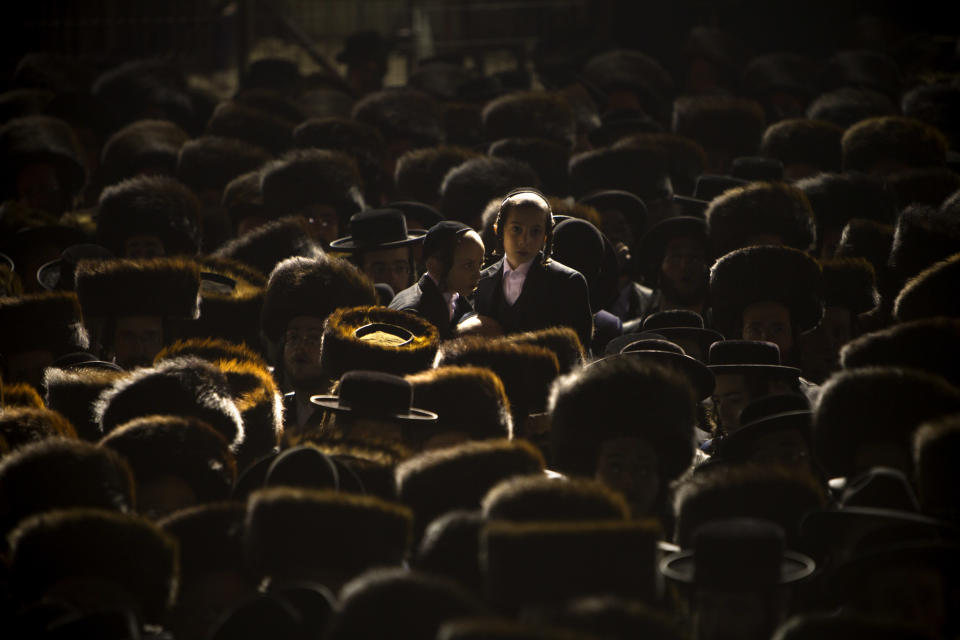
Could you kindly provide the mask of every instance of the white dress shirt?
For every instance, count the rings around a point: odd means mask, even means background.
[[[526,278],[533,261],[533,259],[527,262],[521,264],[515,269],[510,267],[509,261],[504,258],[503,277],[502,281],[504,297],[509,306],[513,306],[520,295]]]
[[[448,313],[448,320],[452,320],[455,314],[456,304],[459,297],[459,293],[449,292],[440,292],[446,304]],[[437,286],[439,290],[440,287],[439,283],[433,275],[427,272],[427,275]]]

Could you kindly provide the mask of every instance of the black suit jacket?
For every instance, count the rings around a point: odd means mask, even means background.
[[[553,260],[544,265],[537,258],[532,264],[524,282],[520,295],[511,309],[507,308],[502,289],[504,258],[482,271],[475,296],[475,306],[478,314],[490,316],[500,322],[506,332],[511,333],[534,330],[555,326],[568,326],[576,331],[586,349],[591,348],[593,323],[586,280],[579,272]]]
[[[426,319],[437,327],[441,339],[450,339],[453,335],[456,326],[465,315],[473,311],[472,305],[463,296],[459,296],[455,304],[453,319],[450,319],[447,303],[437,285],[428,275],[424,274],[417,283],[398,293],[389,304],[390,309],[412,312]]]

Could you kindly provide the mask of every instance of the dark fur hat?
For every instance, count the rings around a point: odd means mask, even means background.
[[[262,225],[228,242],[212,254],[215,258],[229,258],[247,265],[268,276],[279,263],[287,258],[298,257],[313,259],[323,254],[321,248],[312,240],[305,220],[300,217],[289,216]]]
[[[953,455],[960,444],[960,416],[955,415],[923,425],[915,432],[913,440],[913,460],[915,471],[915,483],[922,511],[930,516],[943,518],[954,522],[958,522],[957,511],[960,502],[958,491],[958,469]]]
[[[559,374],[559,364],[555,353],[544,347],[514,342],[506,338],[492,339],[480,337],[469,337],[445,342],[437,362],[438,366],[445,365],[477,366],[491,369],[503,382],[509,398],[514,420],[521,420],[529,414],[543,412],[546,407],[550,386]]]
[[[847,129],[842,140],[843,170],[869,172],[877,163],[892,162],[915,168],[944,166],[949,142],[938,130],[918,120],[897,116],[871,118],[861,121]]]
[[[792,324],[802,332],[816,327],[822,317],[822,278],[819,264],[800,250],[785,247],[765,246],[753,246],[731,252],[720,258],[711,268],[710,283],[710,298],[713,305],[714,327],[730,339],[742,336],[742,313],[750,304],[768,301],[781,303],[790,310]]]
[[[492,141],[508,138],[535,138],[554,142],[567,149],[572,148],[576,134],[576,124],[573,110],[564,98],[558,94],[531,91],[510,93],[499,97],[487,103],[482,112],[483,126],[486,139]]]
[[[24,518],[41,512],[70,507],[90,507],[122,512],[132,511],[135,505],[133,477],[129,466],[119,454],[90,443],[60,438],[53,438],[25,446],[4,458],[0,464],[0,535],[3,539]]]
[[[756,244],[751,240],[758,236],[778,236],[786,246],[805,251],[815,242],[815,220],[809,201],[801,190],[785,183],[754,183],[742,187],[729,190],[711,201],[706,213],[710,238],[716,256],[722,256],[732,251]]]
[[[416,90],[405,89],[387,89],[369,94],[358,101],[353,107],[352,118],[377,128],[389,144],[395,141],[407,141],[414,147],[435,146],[444,142],[444,133],[440,123],[440,114],[437,102],[427,94]]]
[[[216,258],[206,257],[201,260],[201,289],[200,316],[195,322],[184,325],[181,336],[213,337],[258,348],[260,344],[260,315],[267,279],[253,268],[228,258]]]
[[[960,176],[955,169],[944,167],[926,167],[915,169],[908,169],[896,172],[887,177],[887,184],[897,203],[898,208],[902,210],[908,207],[920,205],[937,208],[941,206],[946,200],[960,188]]]
[[[535,171],[544,192],[556,196],[566,196],[569,192],[569,179],[568,172],[569,150],[561,144],[547,140],[529,137],[499,139],[490,146],[489,153],[491,157],[515,159],[528,165]]]
[[[843,135],[843,128],[827,122],[804,119],[787,119],[770,125],[763,134],[759,150],[761,156],[778,159],[785,165],[808,165],[819,172],[839,172],[841,167],[841,139]]]
[[[325,374],[332,379],[338,379],[346,372],[359,369],[385,372],[400,376],[428,369],[433,365],[439,346],[439,336],[435,326],[419,316],[406,312],[373,306],[356,306],[336,309],[329,315],[324,329],[320,360],[320,365]],[[402,344],[365,339],[356,335],[357,330],[367,325],[380,323],[399,327],[411,334],[411,341]]]
[[[701,145],[689,138],[669,133],[641,133],[621,139],[612,146],[616,147],[656,149],[669,163],[671,177],[675,193],[688,196],[693,193],[697,177],[705,171],[708,162],[706,152]]]
[[[170,177],[145,175],[131,178],[106,188],[101,194],[97,211],[96,242],[118,256],[126,256],[125,242],[129,237],[141,235],[156,236],[163,244],[166,255],[195,255],[200,245],[200,203],[196,196],[183,184]]]
[[[129,60],[106,70],[95,79],[91,88],[92,93],[111,109],[116,120],[123,125],[140,118],[145,114],[154,114],[163,119],[168,119],[186,128],[196,127],[195,112],[188,93],[187,81],[177,62],[169,58],[155,58]]]
[[[734,98],[707,96],[680,97],[674,102],[672,124],[673,133],[692,139],[708,151],[721,150],[727,153],[730,158],[755,155],[759,147],[766,124],[762,105],[752,100]]]
[[[240,104],[236,102],[229,101],[218,104],[206,127],[205,134],[241,140],[263,148],[274,154],[279,154],[290,148],[292,141],[292,132],[296,123],[254,107]]]
[[[242,571],[244,566],[243,541],[243,530],[246,512],[246,504],[238,502],[221,502],[201,505],[177,511],[158,522],[158,526],[166,533],[177,540],[182,582],[201,577],[204,573],[221,571],[228,572]]]
[[[757,518],[771,521],[783,528],[789,548],[796,548],[799,537],[801,519],[807,511],[826,506],[826,496],[819,482],[811,475],[780,467],[746,466],[742,467],[722,467],[694,475],[675,488],[674,510],[676,518],[674,542],[682,548],[691,548],[696,530],[705,523],[717,519],[738,517]]]
[[[44,374],[45,400],[47,407],[61,413],[74,425],[80,438],[84,440],[95,442],[102,436],[97,422],[94,417],[92,406],[102,392],[127,375],[125,372],[95,368],[66,368],[48,367]]]
[[[261,170],[256,170],[235,177],[223,188],[221,204],[226,211],[234,230],[238,229],[240,222],[246,218],[253,217],[267,219],[269,215],[264,208],[261,187]]]
[[[571,185],[570,189],[575,197],[580,198],[595,191],[608,190],[622,190],[630,192],[642,199],[650,198],[651,194],[659,190],[664,179],[670,175],[670,164],[663,151],[658,147],[647,148],[623,147],[597,149],[577,154],[570,158],[569,167]]]
[[[296,214],[313,205],[330,205],[345,220],[364,208],[361,179],[355,160],[342,152],[317,149],[291,151],[265,167],[262,172],[261,189],[265,209],[274,217]]]
[[[28,518],[10,535],[10,589],[15,598],[24,605],[38,602],[46,591],[62,580],[77,578],[92,578],[114,582],[138,603],[142,620],[148,623],[160,623],[175,597],[178,578],[178,554],[175,540],[146,519],[95,509],[69,509],[48,512]]]
[[[283,437],[283,399],[275,380],[267,367],[252,360],[231,359],[214,362],[224,374],[231,388],[234,400],[243,420],[244,428],[244,440],[236,452],[236,456],[238,469],[243,470],[255,461],[271,453],[280,447]]]
[[[244,434],[242,417],[233,400],[231,391],[225,375],[212,364],[197,358],[186,357],[165,361],[153,367],[135,370],[102,393],[93,408],[103,434],[108,434],[121,425],[144,415],[164,414],[195,418],[205,422],[224,437],[234,450],[243,442]]]
[[[220,361],[240,361],[249,362],[258,367],[267,368],[267,364],[261,355],[244,344],[231,342],[217,338],[198,338],[179,340],[161,350],[154,358],[155,365],[167,360],[183,357],[197,357],[212,363]]]
[[[528,187],[539,188],[539,180],[534,170],[528,165],[517,160],[483,156],[470,159],[449,170],[444,178],[440,188],[440,210],[447,218],[470,224],[478,222],[484,209],[491,200],[503,197],[513,189]]]
[[[863,335],[847,343],[840,351],[840,364],[845,369],[854,369],[866,367],[903,367],[921,370],[944,377],[954,385],[960,387],[960,369],[956,366],[960,359],[960,319],[931,318],[897,324],[885,329]]]
[[[951,413],[960,412],[960,392],[940,377],[914,370],[891,368],[865,368],[843,371],[834,375],[823,385],[814,416],[814,436],[815,452],[821,464],[830,476],[853,476],[865,470],[856,465],[856,454],[859,447],[878,444],[891,445],[903,453],[904,464],[909,464],[911,439],[916,427],[926,421]]]
[[[377,158],[383,153],[385,143],[381,134],[375,127],[346,118],[335,117],[311,118],[302,122],[293,131],[295,145],[299,148],[311,148],[335,150],[353,154],[364,153]]]
[[[45,407],[44,402],[40,395],[31,383],[25,382],[19,382],[12,384],[6,384],[0,391],[2,391],[2,398],[0,398],[0,407],[5,408],[31,408],[42,409]]]
[[[839,307],[849,309],[853,315],[858,315],[874,309],[880,301],[876,286],[874,270],[871,264],[863,258],[847,258],[821,261],[824,307]]]
[[[952,214],[925,207],[911,207],[899,214],[889,258],[889,265],[899,280],[904,281],[915,276],[938,261],[946,259],[960,250],[960,218]]]
[[[463,102],[448,102],[441,105],[441,120],[444,131],[446,142],[451,145],[458,145],[471,148],[481,148],[485,142],[482,129],[482,105]]]
[[[487,493],[482,502],[484,518],[488,520],[507,520],[515,522],[546,521],[624,520],[629,519],[629,508],[622,495],[608,488],[599,481],[583,478],[557,479],[540,474],[512,478],[499,483]]]
[[[369,280],[346,260],[324,256],[313,259],[302,257],[292,257],[278,264],[271,274],[261,312],[261,328],[267,339],[276,342],[281,341],[289,321],[298,316],[304,315],[325,319],[338,308],[372,304],[376,301],[376,294]]]
[[[86,349],[90,343],[81,323],[80,305],[74,292],[45,292],[14,297],[0,297],[0,326],[5,327],[0,333],[0,352],[5,358],[17,353],[37,350],[50,350],[55,356]]]
[[[960,148],[960,129],[957,122],[958,107],[960,107],[960,87],[956,84],[943,81],[926,84],[921,84],[906,92],[902,98],[901,103],[904,115],[922,120],[940,129],[950,140],[951,148],[956,149]]]
[[[515,609],[525,604],[559,604],[577,596],[607,594],[638,598],[652,602],[657,596],[657,541],[661,534],[659,524],[652,520],[634,521],[609,520],[576,522],[519,522],[491,521],[482,532],[480,558],[488,597],[507,609]]]
[[[413,510],[418,535],[438,516],[456,509],[478,509],[485,494],[498,483],[511,477],[542,472],[544,468],[544,459],[534,446],[525,441],[488,440],[468,443],[422,453],[400,464],[396,470],[397,493],[401,501]]]
[[[812,101],[807,107],[806,114],[808,118],[832,123],[846,129],[865,119],[877,117],[892,116],[898,115],[899,111],[897,104],[889,97],[880,92],[864,87],[842,87],[837,89],[823,93]]]
[[[441,186],[448,171],[472,158],[481,156],[478,152],[463,147],[451,146],[438,146],[410,150],[399,157],[396,162],[394,177],[396,197],[401,200],[405,199],[435,205],[440,199]]]
[[[892,282],[892,278],[888,265],[888,260],[894,236],[894,227],[890,224],[883,223],[872,220],[855,218],[849,221],[843,228],[835,253],[836,258],[866,258],[874,268],[877,279],[877,283],[883,298],[896,296],[896,288],[891,293],[890,288],[898,286]]]
[[[101,159],[98,171],[98,183],[105,187],[145,172],[173,175],[176,169],[178,152],[181,146],[189,140],[189,135],[178,125],[165,120],[139,120],[128,125],[117,131],[106,141],[101,152]]]
[[[851,219],[866,219],[888,224],[894,223],[897,213],[896,207],[891,195],[880,180],[863,174],[822,173],[796,182],[795,186],[805,193],[816,218],[818,246],[822,244],[827,234],[840,232]]]
[[[73,425],[61,414],[53,410],[31,406],[20,406],[6,405],[0,415],[0,436],[13,451],[25,445],[50,438],[63,437],[76,440],[77,435]],[[8,386],[4,391],[6,396],[9,390]]]
[[[271,159],[270,153],[262,148],[236,139],[212,136],[205,136],[187,142],[180,148],[178,156],[176,174],[180,180],[198,194],[205,190],[215,190],[220,193],[230,181],[242,174],[258,169]]]
[[[960,317],[960,307],[956,294],[956,284],[960,275],[960,252],[929,267],[909,280],[898,295],[894,304],[894,316],[901,322],[933,317],[937,316]]]
[[[110,448],[124,457],[130,465],[137,485],[141,487],[163,476],[172,475],[185,481],[193,491],[198,501],[204,503],[228,499],[238,472],[226,438],[202,421],[193,417],[173,415],[146,415],[132,420],[114,428],[100,442],[101,446]]]
[[[508,335],[507,339],[511,342],[536,346],[545,348],[553,352],[557,357],[560,368],[559,373],[564,375],[581,366],[586,362],[586,354],[583,346],[576,332],[571,327],[549,327],[549,328]]]
[[[82,147],[68,124],[62,120],[47,116],[33,115],[13,119],[0,126],[0,170],[3,176],[1,189],[4,200],[16,196],[15,184],[11,183],[22,168],[32,162],[49,162],[55,166],[62,181],[61,186],[71,198],[79,192],[87,179]]]
[[[417,550],[409,563],[414,569],[448,577],[455,580],[475,593],[482,592],[482,579],[479,566],[479,545],[480,533],[485,521],[480,510],[452,510],[433,520],[424,532]]]
[[[603,360],[559,379],[553,386],[549,403],[553,421],[550,437],[553,466],[559,472],[571,475],[591,477],[595,475],[598,450],[604,440],[619,437],[641,437],[657,451],[659,476],[669,483],[688,468],[693,459],[694,393],[688,380],[681,373],[657,364],[626,357]]]
[[[156,258],[140,260],[81,261],[76,268],[76,290],[84,316],[87,320],[94,318],[143,315],[176,318],[196,318],[199,314],[199,294],[200,282],[198,265],[190,260],[171,258]]]
[[[820,83],[827,90],[847,86],[858,86],[867,87],[881,92],[895,99],[901,94],[902,85],[901,73],[896,61],[890,56],[884,53],[863,49],[851,49],[838,52],[829,59],[820,74]]]
[[[465,431],[473,440],[512,437],[513,425],[508,398],[502,382],[498,376],[488,369],[478,367],[444,366],[405,376],[413,386],[413,396],[412,405],[438,414],[437,430]]]
[[[599,54],[591,58],[583,68],[583,74],[593,87],[605,93],[626,90],[636,94],[644,111],[663,124],[668,120],[670,104],[674,96],[674,83],[668,71],[655,59],[639,51],[624,49],[616,49]]]
[[[320,572],[337,574],[342,580],[372,566],[399,565],[406,555],[410,544],[411,513],[406,507],[373,497],[323,490],[314,490],[286,487],[277,487],[255,491],[248,500],[245,539],[246,555],[249,567],[260,575],[280,577],[293,574],[305,577]],[[332,589],[339,585],[328,584]]]

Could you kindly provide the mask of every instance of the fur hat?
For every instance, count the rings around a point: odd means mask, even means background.
[[[656,150],[659,155],[668,162],[671,177],[675,193],[687,196],[693,194],[696,178],[704,172],[708,163],[706,151],[694,140],[670,133],[640,133],[619,140],[613,146],[617,148],[631,148]]]
[[[778,236],[786,246],[805,251],[815,242],[815,224],[813,211],[804,193],[795,187],[784,183],[754,183],[743,187],[729,190],[711,201],[706,214],[710,237],[715,256],[722,256],[732,251],[755,244],[752,239],[759,236]]]
[[[889,265],[899,279],[903,281],[913,277],[939,260],[943,260],[960,251],[960,220],[956,215],[924,207],[911,207],[899,214],[889,258]]]
[[[45,407],[44,402],[37,391],[31,383],[25,382],[4,385],[2,389],[2,398],[0,398],[0,408],[31,408],[42,409]]]
[[[647,199],[660,192],[664,179],[670,176],[670,167],[663,151],[658,147],[649,148],[615,147],[597,149],[572,156],[569,163],[570,189],[575,198],[581,198],[595,191],[608,190],[622,190],[630,192],[642,199]]]
[[[226,184],[222,191],[221,206],[225,209],[234,230],[238,229],[241,221],[247,218],[255,218],[268,219],[269,215],[264,208],[261,187],[261,170],[256,170],[239,175]]]
[[[960,87],[947,81],[918,84],[904,94],[901,101],[903,112],[905,116],[916,118],[937,127],[947,136],[953,149],[960,148],[960,133],[956,121],[958,105],[960,105]]]
[[[674,508],[676,523],[674,542],[682,548],[692,548],[695,532],[701,525],[713,520],[736,517],[758,518],[771,521],[783,528],[786,535],[788,548],[797,548],[802,517],[810,510],[824,507],[826,503],[824,489],[813,476],[785,468],[769,466],[745,466],[741,467],[723,467],[696,474],[682,482],[675,489]]]
[[[93,410],[103,433],[108,434],[121,425],[141,416],[160,414],[195,418],[205,422],[224,437],[234,451],[243,442],[244,436],[242,417],[234,402],[226,376],[213,365],[198,358],[186,357],[165,361],[153,367],[138,369],[118,381],[98,398]]]
[[[839,172],[841,167],[841,139],[843,135],[843,128],[827,122],[804,119],[787,119],[770,125],[763,134],[759,150],[761,156],[778,159],[785,165],[807,165],[819,172]]]
[[[238,176],[258,169],[272,158],[270,153],[264,149],[236,139],[212,136],[205,136],[187,142],[180,148],[178,156],[176,174],[179,179],[196,193],[206,190],[216,190],[219,194],[229,182]]]
[[[900,209],[916,206],[940,207],[949,197],[960,189],[960,176],[954,168],[942,167],[925,167],[899,171],[888,176],[887,183]]]
[[[233,259],[253,268],[268,277],[276,265],[287,258],[298,257],[311,259],[319,257],[322,253],[320,247],[312,240],[304,218],[289,216],[262,225],[228,242],[213,253],[212,257]]]
[[[472,158],[482,155],[465,147],[449,146],[438,146],[410,150],[399,157],[396,162],[394,177],[395,192],[398,199],[406,199],[436,205],[440,199],[441,186],[448,171]]]
[[[64,190],[70,198],[79,193],[86,179],[86,172],[82,149],[78,140],[68,124],[58,118],[39,115],[11,119],[0,127],[0,169],[3,173],[2,195],[4,200],[16,197],[16,185],[12,183],[22,168],[33,162],[48,162],[56,168]]]
[[[627,520],[630,514],[629,508],[622,495],[608,488],[599,481],[582,478],[557,479],[539,475],[521,476],[502,481],[488,492],[482,501],[483,515],[486,520],[507,520],[515,522],[548,521]]]
[[[766,124],[762,105],[752,100],[711,96],[679,97],[673,104],[672,133],[692,139],[707,151],[721,150],[727,153],[730,158],[755,155],[759,147]]]
[[[818,263],[800,250],[786,247],[754,246],[730,252],[719,259],[711,268],[710,283],[710,298],[712,302],[715,328],[729,338],[739,338],[742,334],[742,312],[751,304],[768,301],[781,303],[789,309],[792,324],[801,332],[816,328],[822,316],[821,271]]]
[[[39,602],[46,592],[63,580],[82,578],[98,579],[114,582],[138,603],[143,622],[159,624],[176,596],[178,577],[178,554],[175,540],[146,519],[95,509],[67,509],[40,514],[24,520],[10,536],[10,591],[17,600],[25,605]]]
[[[46,406],[64,415],[75,427],[79,437],[84,440],[95,442],[102,436],[98,424],[93,415],[92,405],[103,391],[127,375],[125,372],[94,368],[68,368],[48,367],[44,373],[44,386],[46,390],[45,402]]]
[[[891,288],[897,286],[893,283],[888,264],[888,260],[894,236],[894,228],[891,224],[887,224],[866,219],[855,218],[846,223],[842,230],[839,242],[835,251],[835,258],[865,258],[873,266],[881,295],[885,298],[896,296],[896,290],[890,292]]]
[[[291,151],[262,169],[261,189],[265,209],[274,217],[297,214],[314,205],[330,205],[344,220],[364,208],[361,180],[356,163],[349,155],[335,151],[316,149]]]
[[[704,219],[691,216],[673,216],[660,221],[651,227],[638,241],[635,259],[642,274],[648,283],[652,286],[659,282],[664,255],[667,247],[673,239],[683,237],[692,238],[699,241],[703,248],[705,258],[709,256],[710,252],[707,223]]]
[[[140,260],[121,259],[105,261],[80,261],[76,270],[77,294],[85,319],[143,315],[173,318],[197,318],[199,314],[199,294],[200,282],[198,265],[194,261],[172,258],[156,258]]]
[[[126,459],[132,470],[138,487],[142,487],[164,476],[171,475],[184,480],[193,491],[198,502],[203,503],[228,499],[236,479],[237,469],[227,440],[204,422],[191,416],[167,415],[146,415],[125,423],[113,429],[100,441],[100,445],[114,450]]]
[[[546,407],[550,386],[559,373],[559,364],[555,353],[543,347],[514,342],[507,338],[494,339],[479,337],[467,337],[443,343],[437,366],[448,365],[475,366],[489,368],[503,381],[507,392],[515,422],[530,414],[542,412]]]
[[[77,435],[73,425],[61,414],[53,410],[31,406],[16,406],[6,405],[0,413],[0,436],[13,451],[25,445],[50,438],[62,437],[76,439]],[[5,397],[9,391],[8,387],[4,389]]]
[[[130,467],[119,454],[91,443],[59,438],[54,438],[24,446],[0,461],[0,538],[5,539],[7,534],[23,519],[34,514],[61,508],[78,507],[98,508],[120,512],[128,512],[134,509],[134,481]],[[52,470],[56,470],[54,480]]]
[[[950,257],[934,264],[910,279],[897,296],[894,306],[894,315],[897,320],[902,322],[938,316],[960,317],[960,299],[956,295],[956,284],[960,275],[960,252]]]
[[[413,386],[413,405],[436,413],[439,417],[435,428],[439,431],[465,431],[473,441],[495,438],[511,438],[513,429],[509,402],[503,383],[497,375],[488,369],[463,366],[444,366],[405,376]]]
[[[290,148],[292,141],[292,133],[295,123],[277,115],[249,106],[226,100],[218,105],[206,126],[205,134],[215,136],[238,139],[263,148],[274,154],[279,154]]]
[[[246,558],[249,567],[259,575],[279,577],[293,574],[306,577],[321,572],[333,572],[343,580],[373,566],[399,565],[406,555],[410,544],[411,512],[405,507],[376,498],[324,490],[314,490],[286,487],[276,487],[255,491],[248,500],[245,539]],[[333,589],[338,584],[327,584]]]
[[[488,203],[493,199],[502,198],[513,189],[528,187],[539,188],[539,180],[534,170],[528,165],[517,160],[484,156],[470,159],[449,170],[445,176],[440,188],[439,210],[449,219],[473,225],[478,221]]]
[[[938,130],[918,120],[897,116],[871,118],[861,121],[847,129],[842,140],[843,170],[869,172],[877,163],[892,162],[915,168],[944,166],[948,142]]]
[[[528,165],[535,171],[544,192],[557,196],[566,196],[569,192],[569,181],[568,170],[569,152],[566,147],[558,143],[543,139],[528,137],[501,138],[489,146],[490,157],[515,159]]]
[[[424,532],[417,550],[410,562],[412,568],[451,578],[475,593],[482,592],[482,579],[479,566],[479,545],[480,533],[485,521],[480,510],[451,510],[433,520]]]
[[[100,165],[98,171],[98,183],[105,187],[145,172],[173,175],[176,169],[178,153],[181,146],[189,140],[189,135],[178,125],[165,120],[138,120],[117,131],[106,141],[101,152]]]
[[[550,440],[554,468],[561,473],[579,476],[594,477],[599,449],[604,440],[621,437],[639,437],[648,442],[657,452],[660,477],[669,482],[685,471],[693,460],[693,428],[696,420],[694,394],[689,382],[681,373],[652,362],[644,362],[628,357],[607,359],[558,379],[552,389],[549,408],[553,418]]]
[[[953,458],[953,454],[960,443],[960,419],[955,415],[923,425],[915,433],[913,439],[913,459],[917,491],[922,511],[930,516],[942,518],[957,523],[958,500],[957,467]]]
[[[879,304],[880,300],[876,287],[874,269],[868,261],[862,258],[847,258],[843,259],[826,260],[821,262],[823,289],[823,301],[825,307],[839,307],[848,309],[854,316],[872,310]]]
[[[442,144],[444,140],[444,133],[440,123],[439,107],[435,100],[425,93],[412,89],[388,89],[368,94],[353,106],[352,119],[373,126],[381,132],[388,145],[396,141],[408,141],[411,147],[427,147]]]
[[[846,86],[858,86],[867,87],[882,92],[891,97],[896,98],[901,94],[901,73],[895,60],[890,56],[881,52],[864,49],[838,51],[829,60],[821,71],[820,82],[825,89],[833,89]]]
[[[572,108],[561,95],[544,92],[531,92],[510,93],[488,102],[484,107],[482,115],[485,138],[491,142],[507,138],[534,138],[548,140],[559,144],[568,149],[572,148],[576,134],[576,124]]]
[[[480,554],[487,595],[506,609],[515,609],[526,604],[559,604],[577,596],[612,594],[654,601],[658,594],[656,573],[657,543],[661,533],[659,525],[654,520],[626,521],[619,520],[572,522],[490,522],[482,532]]]
[[[519,344],[526,344],[545,348],[553,352],[557,357],[560,368],[559,372],[562,376],[585,364],[586,354],[578,336],[571,327],[549,327],[549,328],[509,335],[506,340]]]
[[[194,108],[188,90],[186,78],[173,60],[154,57],[145,59],[134,59],[108,69],[96,78],[91,88],[93,94],[109,107],[117,121],[123,124],[133,121],[145,114],[155,114],[159,117],[173,121],[186,128],[196,127]]]
[[[346,372],[354,370],[369,370],[401,375],[422,371],[432,366],[439,347],[439,337],[436,327],[421,317],[405,312],[373,306],[355,306],[335,309],[329,315],[324,329],[320,360],[320,367],[329,378],[338,379]],[[388,329],[376,325],[389,325]]]
[[[249,362],[258,367],[265,368],[269,366],[260,354],[243,344],[229,342],[225,340],[216,338],[191,338],[189,339],[179,340],[163,348],[154,358],[154,363],[158,364],[167,360],[183,357],[196,357],[212,363],[232,360]]]
[[[424,452],[400,464],[396,470],[397,493],[401,501],[413,510],[417,537],[436,517],[455,509],[477,509],[488,491],[501,481],[516,476],[542,472],[544,468],[544,459],[538,450],[526,441],[490,440],[464,443],[453,447]]]
[[[81,324],[80,306],[76,295],[72,292],[45,292],[14,297],[0,297],[0,326],[5,327],[0,333],[0,354],[8,358],[14,354],[37,350],[50,350],[56,357],[65,353],[86,349],[89,345],[88,337]]]
[[[182,582],[202,577],[205,573],[221,571],[230,572],[243,571],[244,565],[243,542],[243,531],[247,505],[237,502],[220,502],[190,507],[173,513],[156,523],[164,532],[177,540]]]
[[[885,329],[859,336],[844,345],[840,352],[840,363],[845,370],[867,367],[903,367],[921,370],[944,377],[954,385],[960,387],[960,370],[956,367],[960,359],[960,319],[930,318],[897,324]]]
[[[266,286],[266,278],[253,268],[228,258],[207,258],[201,260],[200,316],[197,320],[184,326],[181,335],[189,336],[218,338],[259,348],[260,343],[260,314]]]
[[[126,256],[125,242],[131,237],[141,235],[156,236],[162,242],[166,255],[196,255],[200,244],[200,203],[196,196],[183,184],[170,177],[144,175],[131,178],[106,188],[100,196],[96,221],[97,227],[96,242],[118,256]]]
[[[824,384],[815,410],[814,429],[815,452],[821,464],[830,476],[853,476],[866,469],[857,467],[857,452],[860,447],[879,444],[892,446],[903,453],[904,464],[909,464],[911,438],[916,428],[924,422],[951,413],[960,412],[960,392],[938,376],[914,370],[882,367],[847,370],[834,375]]]
[[[381,134],[375,127],[342,117],[325,117],[321,118],[311,118],[302,122],[293,131],[295,145],[299,148],[313,148],[340,151],[354,155],[361,153],[378,158],[383,152],[385,143]]]
[[[842,87],[837,89],[823,93],[812,101],[807,107],[806,114],[808,118],[832,123],[846,129],[863,120],[876,117],[895,116],[899,114],[899,109],[896,103],[888,96],[878,91],[864,87]]]
[[[897,214],[896,206],[891,195],[880,180],[863,174],[822,173],[796,182],[795,186],[804,192],[810,204],[816,219],[818,245],[822,245],[825,238],[830,232],[840,232],[851,219],[866,219],[888,224],[893,223]]]
[[[583,73],[586,80],[599,91],[607,94],[625,90],[636,94],[644,111],[660,122],[667,122],[670,103],[673,98],[675,89],[671,76],[657,60],[639,51],[624,49],[616,49],[593,56],[584,66]]]

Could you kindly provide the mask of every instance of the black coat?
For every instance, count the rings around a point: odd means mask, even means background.
[[[512,307],[508,306],[503,296],[502,285],[504,258],[482,271],[475,296],[475,307],[478,314],[492,317],[499,322],[507,333],[536,330],[554,326],[568,326],[576,331],[585,348],[589,349],[592,342],[593,322],[586,279],[578,272],[554,260],[542,265],[538,258],[532,264],[524,282],[520,295]]]
[[[417,283],[397,293],[389,305],[390,309],[412,312],[422,317],[438,328],[440,339],[449,339],[453,337],[456,326],[465,315],[473,311],[472,305],[463,296],[459,296],[455,304],[453,319],[450,318],[447,303],[437,285],[428,275],[424,274]]]

